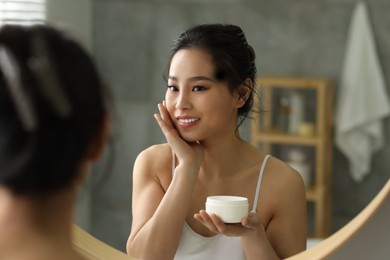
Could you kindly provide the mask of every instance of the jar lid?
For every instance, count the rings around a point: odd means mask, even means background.
[[[206,203],[218,204],[222,204],[227,205],[225,204],[234,205],[238,205],[236,206],[242,205],[246,205],[248,204],[248,200],[246,197],[234,196],[211,196],[207,197]]]

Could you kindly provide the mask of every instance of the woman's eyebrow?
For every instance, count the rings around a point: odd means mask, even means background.
[[[170,76],[169,74],[168,79],[170,80],[177,81],[177,78],[173,76]]]
[[[212,78],[205,76],[194,76],[196,77],[192,77],[188,80],[191,81],[198,81],[203,80],[207,81],[216,82],[216,80]]]
[[[205,76],[195,76],[190,78],[187,80],[193,82],[203,80],[207,81],[216,82],[216,80],[212,78]],[[168,76],[169,81],[170,80],[177,81],[178,79],[176,77],[172,76]]]

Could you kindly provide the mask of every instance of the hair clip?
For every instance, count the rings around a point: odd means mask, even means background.
[[[10,94],[15,105],[21,121],[26,131],[30,132],[34,131],[37,127],[37,121],[34,112],[33,105],[30,99],[29,99],[27,91],[23,87],[20,70],[18,65],[15,59],[11,53],[4,47],[0,45],[0,66],[6,80],[8,84]]]
[[[28,62],[28,66],[37,78],[39,88],[57,114],[61,117],[66,118],[71,114],[71,105],[65,94],[64,89],[55,70],[55,66],[52,64],[46,43],[43,37],[39,33],[35,33],[32,37],[31,41],[32,51],[32,56]]]

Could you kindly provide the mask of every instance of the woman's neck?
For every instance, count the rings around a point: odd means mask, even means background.
[[[245,141],[241,139],[237,136],[238,137],[223,140],[221,139],[210,140],[202,143],[204,150],[205,158],[202,167],[203,171],[208,173],[212,172],[214,177],[221,176],[225,176],[230,172],[235,172],[239,169],[250,166],[252,161],[254,163],[258,163],[258,159],[254,159],[255,149]]]
[[[74,196],[73,192],[67,191],[58,194],[47,196],[50,198],[40,199],[35,199],[23,196],[15,196],[6,189],[1,187],[0,192],[0,259],[21,259],[25,260],[46,259],[79,259],[72,248],[71,239],[71,229],[73,214]]]

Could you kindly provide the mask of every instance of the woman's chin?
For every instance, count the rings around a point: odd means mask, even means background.
[[[194,136],[184,135],[182,134],[181,136],[183,140],[184,140],[189,143],[198,142],[199,140],[200,139]]]

